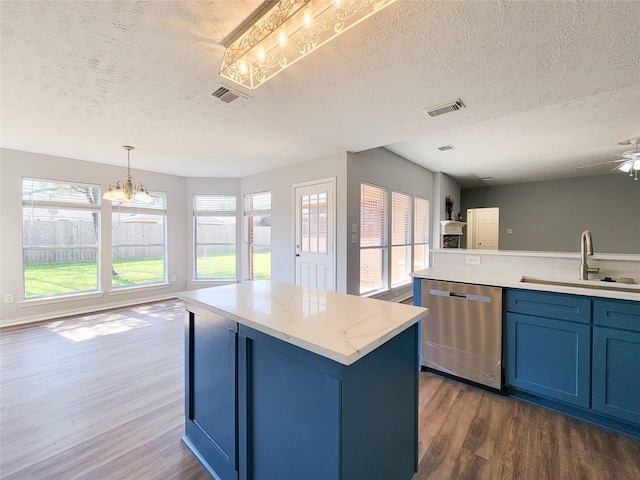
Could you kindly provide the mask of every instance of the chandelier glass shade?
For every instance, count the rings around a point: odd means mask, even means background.
[[[135,147],[125,145],[123,148],[127,150],[127,163],[128,161],[126,181],[119,180],[111,183],[108,190],[103,194],[102,199],[114,202],[128,202],[137,201],[145,203],[152,203],[153,199],[149,194],[147,189],[143,184],[139,183],[134,185],[130,171],[130,153]]]
[[[241,35],[226,48],[219,74],[223,77],[252,90],[256,88],[286,68],[324,44],[397,0],[278,0],[267,5]]]

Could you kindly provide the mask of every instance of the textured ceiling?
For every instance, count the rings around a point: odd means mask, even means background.
[[[578,166],[613,160],[628,147],[616,145],[619,140],[640,135],[640,1],[507,1],[399,1],[294,65],[251,93],[253,100],[238,108],[217,102],[207,95],[222,80],[217,74],[225,44],[262,1],[68,1],[43,2],[1,0],[1,141],[3,147],[125,166],[124,144],[134,145],[133,167],[186,176],[240,177],[344,151],[354,152],[382,146],[435,172],[446,172],[466,186],[520,182],[607,173],[615,164],[579,170]],[[467,108],[432,119],[421,109],[460,97]],[[442,152],[436,147],[450,144],[456,149]]]

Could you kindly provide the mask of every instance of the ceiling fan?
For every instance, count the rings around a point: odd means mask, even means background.
[[[577,168],[589,168],[602,165],[614,163],[621,163],[621,165],[617,165],[613,170],[619,170],[628,174],[634,178],[634,180],[639,180],[640,164],[640,137],[635,137],[633,138],[618,142],[619,145],[634,145],[633,149],[624,152],[620,155],[622,158],[615,160],[580,166]]]

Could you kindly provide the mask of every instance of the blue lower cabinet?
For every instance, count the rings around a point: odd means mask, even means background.
[[[588,408],[590,404],[590,362],[591,358],[590,343],[590,325],[515,313],[506,313],[506,382],[508,386],[571,404]]]
[[[597,299],[593,301],[594,307],[592,391],[592,406],[593,410],[640,426],[640,302]]]

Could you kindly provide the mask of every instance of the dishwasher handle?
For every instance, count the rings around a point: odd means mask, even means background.
[[[459,298],[465,300],[473,301],[477,301],[485,303],[491,303],[492,301],[491,297],[486,295],[480,295],[468,293],[460,293],[452,291],[447,290],[435,289],[429,289],[429,294],[434,296],[447,297]]]
[[[460,293],[454,292],[448,292],[449,294],[449,296],[454,297],[462,298],[466,299],[467,298],[467,294]]]

